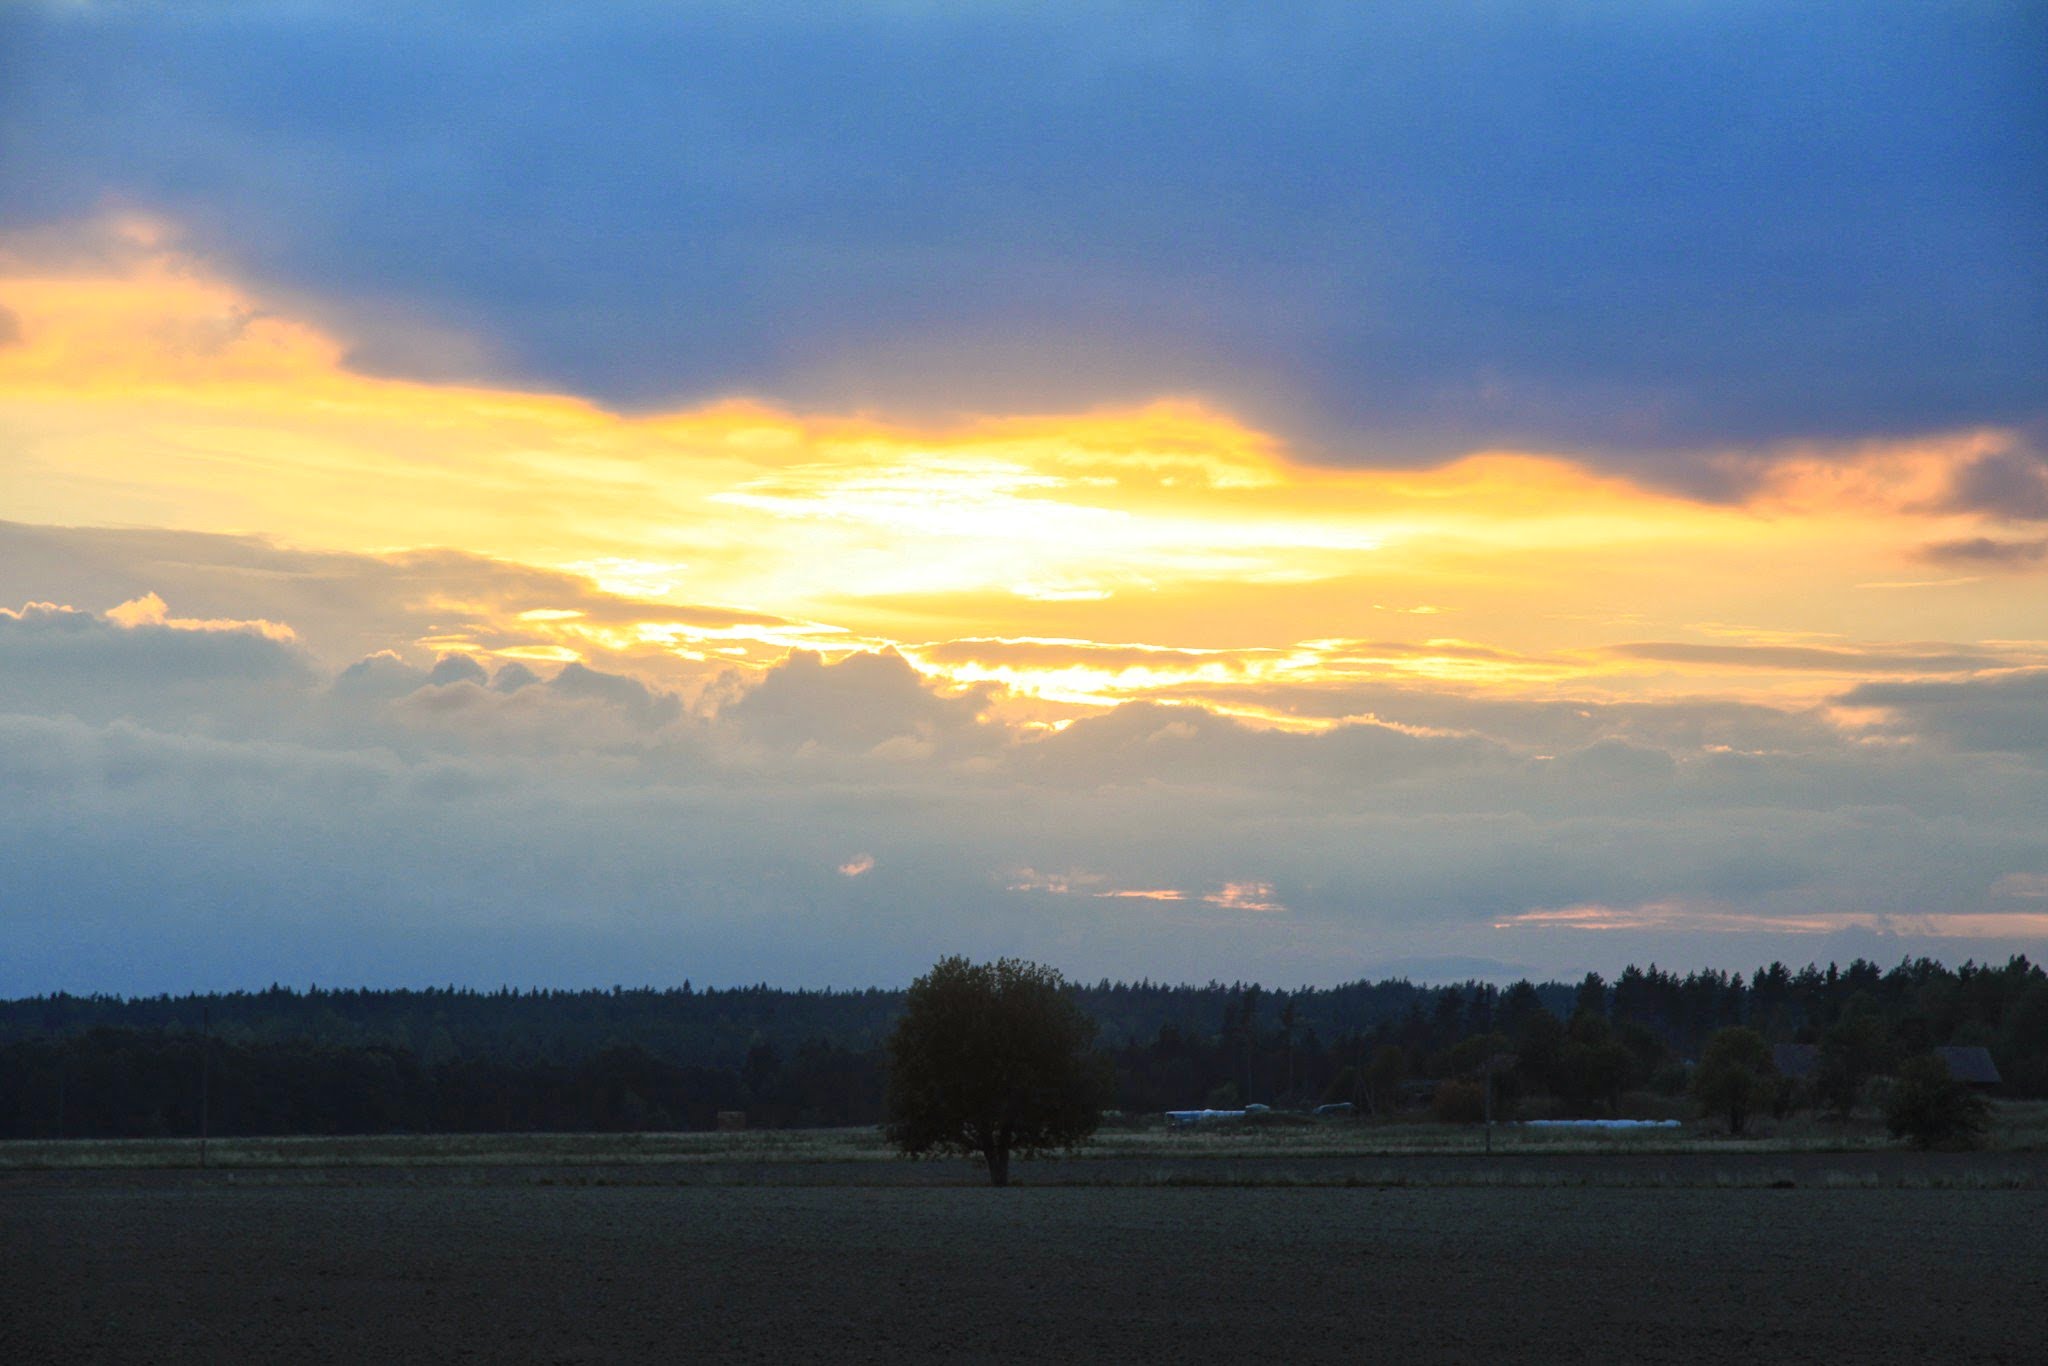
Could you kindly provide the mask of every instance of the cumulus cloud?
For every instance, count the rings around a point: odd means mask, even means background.
[[[957,756],[986,749],[999,735],[981,719],[988,702],[985,689],[950,697],[940,695],[896,652],[853,655],[831,664],[814,652],[796,651],[720,708],[717,716],[744,740],[777,750],[864,753],[880,757],[919,759]]]
[[[340,672],[331,685],[332,694],[345,699],[384,702],[408,695],[428,683],[429,672],[407,662],[396,651],[384,650],[356,661]]]
[[[574,701],[590,701],[610,706],[631,717],[638,725],[652,729],[678,719],[682,714],[681,702],[672,694],[652,690],[634,678],[594,670],[575,661],[565,665],[548,685],[553,694]]]
[[[515,693],[540,681],[539,675],[521,661],[513,660],[501,666],[491,681],[492,690],[503,693]]]
[[[226,618],[205,619],[172,617],[163,598],[152,592],[119,604],[105,614],[106,619],[116,625],[131,628],[148,626],[163,627],[174,630],[248,632],[286,643],[296,640],[295,634],[289,626],[261,619],[245,620]]]
[[[440,657],[426,676],[425,683],[432,686],[442,686],[455,683],[469,683],[479,686],[486,686],[491,680],[483,665],[471,656],[464,654],[448,654]]]
[[[0,991],[292,980],[904,980],[940,949],[1050,957],[1080,972],[1334,980],[1402,956],[1485,956],[1512,935],[1512,957],[1545,970],[1583,970],[1589,954],[1723,962],[1824,950],[1870,931],[1879,947],[2026,944],[2045,847],[2036,813],[2048,799],[2042,669],[1860,685],[1823,706],[1780,708],[1710,699],[1519,698],[1351,682],[1313,703],[1341,723],[1311,732],[1261,725],[1201,705],[1130,702],[1048,729],[1006,721],[984,692],[943,687],[896,654],[796,655],[687,696],[644,675],[409,648],[329,666],[299,640],[246,628],[186,628],[172,596],[119,614],[43,605],[0,615]],[[1631,911],[1588,937],[1586,907]],[[1341,721],[1365,708],[1397,721]]]
[[[267,623],[189,622],[167,618],[159,600],[123,603],[104,616],[66,606],[32,602],[18,610],[0,608],[0,710],[94,718],[175,716],[183,722],[261,726],[271,703],[304,687],[313,673],[304,655]]]

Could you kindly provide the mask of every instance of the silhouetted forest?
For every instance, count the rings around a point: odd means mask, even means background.
[[[283,989],[178,997],[42,996],[0,1003],[0,1138],[179,1135],[198,1132],[202,1089],[214,1135],[653,1130],[712,1127],[720,1110],[742,1110],[753,1127],[871,1124],[882,1120],[887,1035],[904,1002],[902,991],[786,991],[763,986],[698,990],[687,983],[673,990],[537,991]],[[1619,1113],[1641,1096],[1680,1096],[1705,1038],[1718,1028],[1746,1024],[1771,1041],[1818,1043],[1839,1091],[1939,1044],[1988,1046],[2012,1095],[2048,1096],[2048,975],[2021,956],[2001,967],[1909,961],[1887,970],[1865,961],[1793,971],[1777,963],[1754,974],[1626,969],[1615,981],[1426,987],[1399,980],[1282,992],[1244,984],[1099,983],[1074,987],[1115,1067],[1118,1106],[1132,1112],[1259,1101],[1285,1107],[1343,1099],[1380,1114],[1432,1093],[1439,1106],[1488,1059],[1499,1059],[1502,1103],[1566,1114]]]

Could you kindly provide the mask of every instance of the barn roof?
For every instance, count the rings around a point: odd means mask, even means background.
[[[1796,1080],[1805,1080],[1815,1076],[1819,1068],[1820,1050],[1816,1044],[1780,1043],[1772,1045],[1772,1059],[1775,1070],[1782,1076]]]
[[[1980,1046],[1946,1046],[1934,1048],[1933,1052],[1944,1062],[1953,1078],[1970,1084],[1997,1085],[2002,1082],[2002,1078],[1988,1050]]]

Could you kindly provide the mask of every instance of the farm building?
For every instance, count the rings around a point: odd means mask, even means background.
[[[1990,1087],[2002,1084],[2002,1077],[1988,1050],[1980,1046],[1949,1046],[1933,1048],[1933,1052],[1947,1067],[1952,1078],[1974,1086]]]
[[[1820,1050],[1817,1044],[1779,1043],[1772,1046],[1772,1060],[1775,1071],[1780,1075],[1794,1081],[1805,1082],[1813,1080],[1818,1073],[1820,1062]]]
[[[1952,1077],[1974,1086],[1996,1087],[2002,1083],[2002,1077],[1987,1049],[1980,1046],[1943,1046],[1931,1050],[1947,1067]],[[1795,1082],[1808,1083],[1818,1078],[1821,1062],[1821,1048],[1812,1044],[1782,1043],[1771,1046],[1774,1069],[1782,1076]]]

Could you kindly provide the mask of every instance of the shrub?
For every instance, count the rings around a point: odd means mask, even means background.
[[[1671,1059],[1660,1064],[1651,1075],[1649,1088],[1656,1093],[1668,1097],[1682,1097],[1689,1089],[1692,1071],[1683,1060]]]
[[[1377,1048],[1367,1066],[1365,1082],[1369,1108],[1376,1117],[1390,1117],[1399,1106],[1400,1088],[1407,1075],[1407,1055],[1399,1045],[1387,1044]]]
[[[1691,1086],[1705,1113],[1726,1116],[1730,1135],[1742,1136],[1749,1117],[1757,1110],[1772,1107],[1779,1092],[1779,1079],[1775,1074],[1768,1045],[1756,1031],[1738,1026],[1719,1030],[1709,1039]]]
[[[1866,1084],[1880,1070],[1883,1060],[1884,1042],[1881,1025],[1869,1014],[1857,1014],[1844,1019],[1828,1031],[1821,1044],[1819,1069],[1813,1088],[1816,1096],[1829,1113],[1846,1119],[1853,1111]]]
[[[1667,1120],[1688,1118],[1688,1108],[1683,1100],[1645,1090],[1632,1090],[1623,1094],[1617,1107],[1616,1118]]]
[[[1913,1057],[1902,1067],[1885,1105],[1887,1126],[1894,1137],[1904,1138],[1922,1150],[1938,1146],[1974,1146],[1988,1125],[1988,1103],[1951,1074],[1946,1064],[1932,1053]]]
[[[1433,1096],[1431,1108],[1433,1118],[1442,1123],[1460,1124],[1481,1122],[1485,1116],[1485,1096],[1478,1082],[1447,1080],[1438,1085]]]

